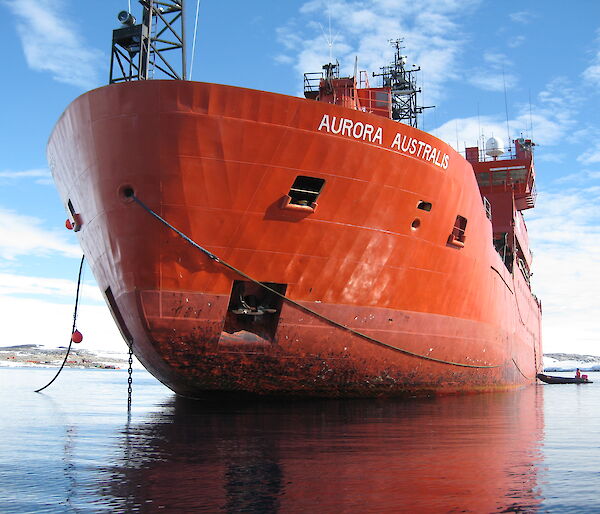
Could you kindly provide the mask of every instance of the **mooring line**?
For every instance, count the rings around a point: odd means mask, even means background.
[[[168,222],[144,203],[132,193],[130,197],[147,212],[177,234],[194,247],[199,250],[212,260],[255,284],[256,284],[290,304],[334,326],[372,343],[409,356],[442,364],[468,368],[489,369],[501,367],[503,365],[479,365],[462,363],[440,359],[433,357],[412,352],[408,350],[394,346],[369,336],[363,333],[346,326],[319,313],[289,298],[236,268],[201,246]]]
[[[523,373],[519,366],[514,358],[512,358],[512,361],[519,372],[522,376],[528,380],[533,380],[537,377],[529,377]]]
[[[54,377],[49,383],[42,387],[34,391],[34,392],[38,393],[51,385],[56,379],[61,372],[65,365],[67,361],[73,342],[73,334],[76,329],[76,325],[78,306],[80,287],[83,267],[85,255],[83,255],[80,263],[78,277],[77,288],[74,311],[73,318],[73,322],[71,334],[71,337],[67,351],[61,366],[58,371]]]

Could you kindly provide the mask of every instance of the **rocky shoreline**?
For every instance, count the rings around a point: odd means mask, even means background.
[[[0,347],[0,366],[23,366],[46,367],[57,367],[61,365],[64,359],[67,350],[66,346],[55,349],[51,349],[32,344],[4,347]],[[115,356],[104,355],[100,356],[88,350],[82,349],[77,349],[72,347],[64,367],[109,369],[120,369],[127,368],[128,363],[126,359]]]

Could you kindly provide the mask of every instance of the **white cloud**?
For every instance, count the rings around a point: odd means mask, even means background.
[[[539,195],[536,208],[527,212],[528,225],[534,253],[534,272],[533,281],[535,293],[541,298],[543,305],[544,342],[545,351],[571,351],[583,353],[598,354],[600,350],[600,304],[597,299],[600,288],[600,193],[600,187],[568,190],[558,193],[545,192]]]
[[[89,89],[98,85],[98,70],[102,69],[101,62],[103,58],[102,52],[86,47],[81,36],[67,20],[68,16],[62,13],[63,7],[61,0],[5,0],[5,3],[17,18],[17,28],[28,65],[32,70],[50,72],[55,80],[85,89]]]
[[[507,120],[500,115],[484,115],[479,117],[469,117],[450,120],[430,132],[435,136],[441,139],[452,146],[458,151],[463,151],[465,146],[476,146],[482,137],[486,139],[492,136],[499,138],[507,148],[513,145],[512,140],[522,135],[529,137],[531,130],[530,125],[532,124],[536,144],[549,145],[558,143],[568,131],[569,125],[566,120],[562,123],[558,112],[554,112],[539,109],[539,114],[529,116],[529,112],[523,112],[517,116],[509,119],[507,129]]]
[[[505,89],[512,89],[517,83],[517,77],[512,74],[508,74],[496,73],[483,70],[476,70],[470,73],[469,82],[473,85],[482,89],[489,91],[501,92]]]
[[[529,24],[534,16],[533,14],[527,11],[519,11],[517,12],[511,13],[509,16],[512,21],[518,23],[523,24]]]
[[[583,164],[587,164],[600,163],[600,143],[597,142],[590,148],[578,157],[577,160],[583,163]]]
[[[458,151],[463,151],[465,147],[477,146],[482,133],[485,139],[494,136],[504,140],[506,133],[506,124],[500,118],[489,116],[480,116],[451,120],[430,132],[435,136],[444,141],[453,147]]]
[[[526,39],[525,36],[520,35],[514,37],[507,42],[507,45],[511,48],[516,48],[520,46],[524,43]]]
[[[15,179],[37,177],[51,177],[49,170],[45,169],[32,169],[30,170],[20,171],[6,170],[0,171],[0,178]]]
[[[483,64],[486,66],[481,66],[468,72],[468,82],[477,87],[489,91],[500,92],[514,87],[518,81],[517,77],[512,73],[506,71],[507,68],[513,65],[512,61],[503,53],[488,51],[483,54]]]
[[[597,64],[593,64],[586,69],[583,73],[583,78],[590,83],[595,86],[600,85],[600,54],[599,52],[598,62]]]
[[[279,54],[274,57],[275,61],[280,64],[282,64],[289,65],[293,63],[293,59],[290,57],[283,54]]]
[[[600,163],[600,129],[593,126],[584,126],[579,130],[573,133],[573,139],[583,145],[585,149],[577,158],[577,161],[585,165]]]
[[[32,169],[30,170],[19,171],[9,170],[4,170],[0,171],[0,183],[14,181],[24,179],[34,179],[35,184],[48,185],[52,184],[52,179],[49,170],[45,169]]]
[[[533,138],[536,144],[546,147],[558,144],[568,139],[580,144],[585,138],[595,142],[594,130],[588,129],[574,130],[579,126],[576,118],[581,101],[581,95],[577,94],[570,80],[564,77],[556,77],[547,84],[537,97],[537,101],[531,104],[523,102],[517,106],[517,113],[508,120],[511,140],[522,135]],[[502,139],[507,147],[509,143],[506,118],[499,115],[492,116],[484,115],[479,118],[473,117],[450,120],[431,132],[438,137],[455,147],[457,139],[459,143],[457,150],[463,151],[464,145],[473,146],[477,144],[478,136],[482,133],[486,138],[493,135]],[[496,69],[506,62],[503,54],[485,53],[484,60]],[[599,148],[590,143],[588,150],[579,160],[588,163],[597,162]],[[501,75],[489,79],[488,87],[500,86],[503,80]],[[546,160],[556,160],[561,156],[545,152],[540,157],[547,156]],[[481,77],[482,85],[489,77]]]
[[[75,297],[77,285],[75,281],[63,279],[30,276],[5,273],[0,273],[0,295],[25,295],[48,296],[54,299],[61,297],[72,302]],[[80,287],[80,298],[95,301],[102,302],[103,298],[97,286],[83,283]]]
[[[509,59],[504,53],[498,52],[486,51],[488,52],[484,52],[483,58],[484,62],[488,63],[490,65],[495,69],[502,69],[508,66],[513,64]]]
[[[594,57],[590,66],[586,68],[582,74],[583,78],[587,82],[592,86],[596,87],[600,86],[600,50],[596,50]],[[600,28],[598,34],[596,41],[597,46],[600,47]]]
[[[561,184],[578,185],[587,184],[591,181],[600,178],[600,172],[595,172],[586,170],[576,172],[564,175],[554,180],[553,183],[557,184]]]
[[[565,153],[557,153],[543,152],[538,155],[536,159],[539,162],[547,162],[560,163],[564,162],[567,157]]]
[[[55,253],[74,258],[81,257],[82,252],[78,245],[68,242],[67,236],[63,232],[46,230],[42,226],[42,220],[34,217],[21,215],[9,210],[0,207],[0,259],[5,259],[11,261],[22,255],[30,255],[43,256]]]
[[[8,346],[20,344],[36,344],[54,348],[68,345],[73,321],[73,305],[55,303],[47,301],[21,298],[0,295],[0,311],[3,317],[3,321],[0,325],[0,346]],[[127,347],[120,334],[106,306],[86,305],[79,305],[77,327],[82,333],[85,339],[76,347],[99,352],[106,350],[127,353]]]

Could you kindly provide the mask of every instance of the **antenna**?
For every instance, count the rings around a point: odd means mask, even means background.
[[[117,16],[123,27],[113,30],[109,83],[157,78],[186,79],[186,68],[184,0],[138,0],[143,9],[141,23],[136,24],[136,19],[129,11],[121,11]],[[181,60],[179,63],[171,50],[181,50]]]
[[[485,147],[483,143],[484,142],[483,131],[482,129],[481,131],[481,118],[479,112],[479,102],[477,102],[477,149],[479,152],[480,157],[481,153]]]
[[[329,37],[329,53],[330,51],[329,62],[331,63],[333,59],[332,53],[333,43],[332,33],[331,26],[331,17],[330,4],[328,4],[328,17]]]
[[[533,135],[533,130],[532,111],[531,94],[531,90],[530,88],[528,92],[529,98],[529,108],[530,128],[530,138],[532,141],[534,140]]]
[[[405,67],[406,57],[401,55],[400,50],[404,48],[401,44],[404,40],[400,39],[390,40],[390,44],[395,48],[394,61],[392,64],[381,68],[381,73],[373,73],[373,76],[381,76],[383,81],[383,87],[389,87],[391,92],[392,102],[392,119],[405,122],[411,126],[417,127],[417,118],[418,114],[422,114],[424,109],[430,108],[434,106],[425,107],[417,105],[417,94],[422,92],[417,86],[416,79],[413,75],[420,71],[420,67],[414,67],[408,71]]]
[[[329,48],[329,63],[333,63],[333,45],[339,34],[339,30],[335,37],[332,37],[331,22],[331,18],[330,7],[328,4],[328,15],[329,35],[326,34],[323,26],[319,23],[321,30]]]
[[[455,126],[456,144],[456,151],[459,152],[459,147],[458,130],[458,123],[456,119],[455,122]]]
[[[422,115],[422,119],[421,117],[422,123],[422,129],[426,131],[426,119],[424,110],[423,108]],[[425,84],[424,73],[425,72],[421,71],[420,78],[421,85],[424,87]],[[422,98],[424,104],[425,101],[425,93],[422,93]],[[421,90],[421,87],[419,87],[419,90]]]
[[[189,80],[192,81],[193,65],[194,63],[195,51],[197,36],[198,20],[199,16],[200,0],[197,0],[196,12],[195,19],[194,31],[192,47],[192,53],[190,61],[190,67]]]
[[[503,67],[502,74],[503,80],[504,94],[505,106],[506,120],[508,141],[508,147],[510,150],[511,146],[511,141],[509,125],[509,118],[508,111],[507,94],[506,83],[505,79],[504,68]]]

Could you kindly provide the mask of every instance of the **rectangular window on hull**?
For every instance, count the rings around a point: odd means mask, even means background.
[[[448,239],[448,244],[460,248],[464,246],[465,241],[466,237],[465,233],[467,224],[467,219],[459,215],[456,218],[454,226],[450,235]]]
[[[432,203],[424,201],[419,201],[418,205],[417,206],[418,209],[423,210],[427,212],[430,212],[432,208]]]
[[[305,176],[297,176],[290,189],[288,194],[283,196],[281,205],[281,209],[298,212],[303,215],[308,215],[315,212],[317,205],[317,200],[324,186],[325,180],[320,178]]]
[[[298,176],[292,185],[288,194],[290,198],[290,203],[297,205],[305,205],[309,206],[315,203],[323,188],[325,181],[324,179],[306,176]]]

